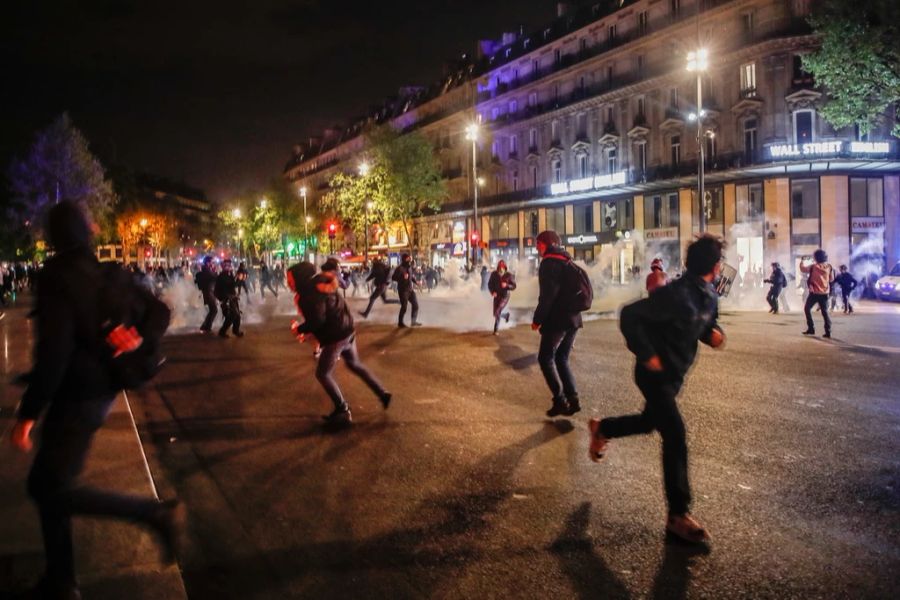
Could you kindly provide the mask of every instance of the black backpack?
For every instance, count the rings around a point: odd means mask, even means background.
[[[593,298],[593,289],[588,275],[585,270],[578,266],[569,258],[563,255],[553,254],[547,254],[543,257],[562,261],[565,265],[563,283],[560,294],[562,306],[572,313],[579,313],[591,309]]]
[[[101,282],[99,300],[99,309],[101,328],[99,339],[112,382],[116,389],[132,390],[140,388],[157,374],[166,360],[161,353],[161,342],[170,322],[171,312],[167,305],[154,296],[149,290],[138,282],[133,275],[115,263],[101,264]],[[113,341],[118,336],[133,340],[138,336],[142,339],[139,346],[118,353]]]

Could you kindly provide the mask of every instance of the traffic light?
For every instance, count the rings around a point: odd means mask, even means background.
[[[328,226],[328,236],[330,240],[334,240],[336,235],[336,231],[337,227],[335,223],[331,222]]]
[[[476,230],[471,233],[471,243],[472,247],[478,247],[479,241],[479,234],[477,230]]]

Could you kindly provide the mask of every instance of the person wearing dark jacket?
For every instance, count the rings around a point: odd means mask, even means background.
[[[668,507],[667,530],[688,541],[701,542],[710,538],[705,530],[689,513],[691,494],[688,477],[688,458],[685,425],[675,400],[686,375],[695,360],[698,340],[718,349],[724,342],[724,335],[717,323],[718,311],[718,297],[712,284],[719,272],[724,244],[720,239],[707,235],[693,242],[687,250],[686,271],[681,278],[657,290],[647,298],[623,307],[620,317],[620,327],[629,349],[636,356],[635,381],[646,401],[643,412],[626,416],[589,420],[590,456],[593,461],[601,461],[611,439],[659,430],[662,440],[664,485]]]
[[[377,298],[381,298],[384,304],[396,304],[400,301],[387,298],[386,291],[390,280],[388,268],[381,259],[374,260],[369,274],[365,280],[367,282],[372,281],[372,285],[373,289],[366,309],[358,314],[367,319]]]
[[[216,276],[212,269],[212,257],[206,256],[203,260],[203,264],[201,269],[195,276],[195,283],[201,292],[203,299],[208,311],[205,319],[200,328],[201,332],[207,333],[211,331],[212,325],[218,312],[216,299],[214,293],[214,289],[216,281]]]
[[[241,261],[236,272],[236,276],[238,295],[243,291],[247,301],[248,305],[251,304],[250,293],[248,285],[249,273],[244,261]]]
[[[352,422],[350,409],[333,377],[333,372],[338,360],[342,358],[349,369],[364,381],[375,394],[385,409],[389,407],[392,396],[360,360],[357,349],[354,322],[344,299],[340,293],[339,274],[336,269],[327,269],[323,266],[323,272],[297,287],[299,308],[304,317],[304,322],[293,329],[301,340],[307,335],[315,336],[322,348],[316,371],[316,377],[334,404],[334,411],[324,418],[332,425],[344,425]]]
[[[265,299],[265,289],[268,288],[277,299],[277,290],[273,286],[273,276],[265,262],[262,262],[260,266],[260,287],[261,297]]]
[[[80,598],[76,577],[73,552],[72,517],[76,514],[123,519],[146,527],[160,538],[165,561],[174,561],[174,548],[184,511],[176,502],[160,503],[156,498],[130,496],[93,489],[78,483],[95,433],[103,424],[119,391],[113,383],[108,361],[107,341],[102,334],[101,295],[104,283],[101,267],[92,252],[89,225],[80,208],[74,203],[64,201],[53,206],[48,214],[45,231],[56,254],[46,262],[38,280],[35,313],[36,341],[33,366],[11,436],[13,447],[26,452],[31,448],[30,433],[36,421],[44,414],[39,447],[28,478],[28,492],[37,506],[42,528],[46,562],[46,572],[38,591],[43,598]],[[145,295],[155,302],[150,292],[140,289],[136,293]]]
[[[222,271],[215,280],[215,296],[220,301],[224,319],[218,335],[224,338],[228,337],[228,329],[231,328],[233,333],[236,337],[243,337],[244,333],[240,330],[241,322],[241,314],[238,295],[238,285],[232,270],[232,262],[229,258],[222,262]]]
[[[772,284],[767,295],[767,301],[770,306],[770,313],[774,314],[778,314],[779,310],[779,299],[784,289],[787,285],[787,280],[778,262],[772,262],[772,272],[769,278],[764,280],[764,283]]]
[[[850,274],[846,265],[839,265],[840,274],[834,279],[834,285],[840,287],[844,314],[853,313],[853,308],[850,301],[851,293],[855,290],[858,285],[857,280]]]
[[[539,234],[536,240],[536,247],[541,258],[538,274],[540,290],[538,304],[533,316],[532,329],[540,332],[541,338],[538,360],[543,375],[552,395],[552,407],[545,413],[550,417],[561,415],[573,415],[581,410],[580,402],[573,375],[569,367],[569,356],[578,330],[583,326],[580,312],[573,311],[566,306],[565,287],[566,269],[570,268],[571,257],[561,246],[561,240],[556,232],[548,230]]]
[[[510,299],[510,292],[516,289],[516,283],[514,275],[508,271],[505,261],[500,260],[495,271],[491,273],[488,283],[488,288],[493,298],[494,335],[498,335],[499,322],[502,317],[508,322],[511,313],[504,311]]]
[[[404,317],[406,313],[408,303],[412,309],[411,316],[411,326],[415,327],[422,326],[417,320],[418,310],[419,308],[415,291],[417,280],[413,268],[412,260],[410,254],[403,254],[401,258],[401,264],[395,268],[392,278],[397,284],[397,289],[400,300],[400,309],[398,319],[398,327],[405,328]]]

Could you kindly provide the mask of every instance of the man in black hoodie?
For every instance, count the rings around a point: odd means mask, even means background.
[[[195,283],[201,292],[204,303],[208,310],[207,316],[200,328],[201,332],[208,333],[211,329],[215,318],[218,312],[216,299],[214,293],[214,289],[216,281],[216,276],[212,269],[212,257],[206,256],[203,260],[203,264],[201,269],[195,276]]]
[[[397,289],[400,300],[400,309],[398,319],[398,327],[405,328],[404,318],[407,310],[407,304],[411,305],[412,310],[411,317],[411,327],[418,327],[422,325],[417,320],[418,310],[419,308],[415,291],[415,287],[418,282],[414,273],[412,260],[410,254],[403,254],[401,258],[401,264],[395,268],[392,279],[397,283]]]
[[[315,376],[331,399],[335,407],[332,413],[324,417],[331,425],[346,425],[352,422],[350,409],[333,377],[333,372],[339,358],[343,359],[348,368],[365,382],[379,399],[386,410],[391,402],[391,394],[387,392],[379,381],[359,360],[353,319],[342,296],[338,292],[340,288],[338,266],[336,262],[329,261],[323,266],[320,274],[311,279],[302,278],[295,284],[298,306],[305,319],[303,323],[293,329],[301,340],[307,335],[314,335],[322,347]]]
[[[538,305],[533,315],[532,329],[540,332],[541,338],[538,361],[547,384],[552,394],[552,406],[546,413],[548,417],[563,415],[572,415],[580,411],[580,402],[573,375],[569,367],[569,357],[578,329],[583,326],[580,312],[574,312],[568,308],[566,294],[574,292],[566,287],[567,274],[565,270],[570,268],[571,257],[561,246],[561,240],[556,232],[548,230],[539,234],[536,240],[536,247],[541,258],[538,275],[540,291]]]
[[[374,259],[369,275],[365,279],[366,282],[373,281],[373,289],[366,309],[358,314],[367,319],[377,298],[380,297],[385,304],[398,304],[399,300],[388,299],[386,293],[390,278],[389,275],[389,269],[381,259]]]
[[[45,232],[56,254],[46,262],[37,285],[34,362],[11,437],[12,444],[23,452],[31,449],[30,432],[38,418],[45,412],[39,447],[28,480],[28,491],[37,506],[41,522],[46,558],[46,573],[39,592],[46,598],[80,598],[75,576],[71,516],[76,515],[104,516],[127,520],[145,526],[160,537],[166,561],[173,561],[174,543],[183,511],[175,502],[161,503],[153,497],[136,497],[101,491],[77,484],[94,435],[103,424],[118,391],[113,383],[102,333],[101,294],[104,284],[101,268],[91,250],[89,225],[80,208],[72,202],[61,202],[49,210]]]
[[[233,333],[236,337],[243,337],[243,333],[240,328],[241,324],[241,312],[239,302],[237,282],[232,269],[232,262],[229,258],[222,262],[222,270],[215,282],[215,296],[220,301],[224,319],[218,335],[224,338],[228,337],[228,329],[231,328]]]
[[[603,458],[610,439],[659,431],[662,438],[664,483],[668,507],[667,530],[690,542],[702,542],[709,538],[705,530],[689,513],[691,495],[688,477],[688,460],[685,425],[675,400],[686,375],[695,360],[698,340],[718,349],[724,342],[724,335],[717,323],[718,299],[712,283],[719,274],[724,243],[718,238],[706,235],[693,242],[687,250],[686,271],[682,277],[650,294],[648,298],[635,302],[623,308],[620,317],[620,326],[628,347],[636,355],[635,381],[645,399],[644,412],[626,416],[590,420],[590,457],[596,462]]]
[[[787,284],[787,279],[778,262],[772,262],[772,272],[769,278],[764,280],[764,283],[772,284],[767,296],[767,301],[771,307],[769,313],[778,314],[779,310],[779,299],[783,291]]]

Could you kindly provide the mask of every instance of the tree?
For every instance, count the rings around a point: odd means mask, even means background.
[[[340,215],[353,231],[369,235],[364,232],[368,205],[368,224],[379,222],[386,225],[397,222],[401,223],[407,238],[411,242],[409,222],[426,209],[437,210],[447,195],[445,183],[441,176],[439,163],[434,155],[432,144],[419,132],[402,134],[387,125],[373,130],[366,136],[364,156],[369,168],[366,175],[338,173],[329,182],[331,190],[326,196],[324,205]]]
[[[803,65],[826,90],[828,98],[821,110],[822,115],[835,129],[857,125],[862,135],[867,134],[883,122],[890,107],[900,103],[900,30],[893,15],[895,5],[893,0],[822,0],[809,21],[822,42],[819,50],[803,57]],[[900,124],[894,122],[893,134],[900,137]]]
[[[59,200],[66,199],[77,202],[100,228],[100,238],[112,239],[113,235],[112,210],[116,202],[116,196],[101,164],[89,149],[87,140],[79,130],[73,126],[65,112],[51,124],[37,133],[27,156],[22,160],[13,160],[8,175],[12,199],[12,221],[24,224],[33,234],[37,233],[45,210]]]
[[[171,242],[174,229],[174,222],[169,216],[162,212],[147,211],[138,209],[121,214],[116,218],[116,232],[123,247],[123,257],[129,257],[131,248],[145,245],[160,250],[164,248]],[[139,255],[138,260],[142,259]]]

